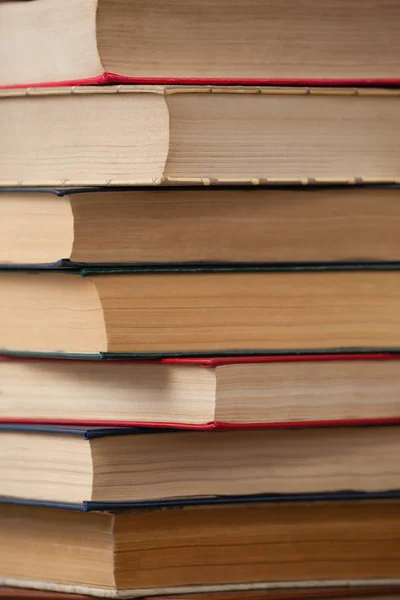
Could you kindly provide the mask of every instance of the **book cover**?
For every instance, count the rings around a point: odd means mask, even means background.
[[[128,77],[118,73],[104,72],[98,76],[81,79],[35,82],[0,86],[0,89],[13,89],[47,87],[101,85],[122,85],[126,84],[151,85],[189,85],[194,86],[198,85],[247,86],[289,86],[336,87],[398,87],[400,83],[400,78],[366,78],[362,79],[352,78],[309,78],[305,79],[299,78],[223,78],[175,77]]]

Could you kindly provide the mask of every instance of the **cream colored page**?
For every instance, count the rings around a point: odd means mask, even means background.
[[[153,434],[142,436],[117,436],[91,440],[93,463],[93,500],[122,501],[128,498],[140,500],[156,498],[267,493],[277,494],[333,492],[342,490],[383,491],[398,487],[400,468],[398,457],[398,432],[396,427],[387,427],[384,431],[380,428],[323,428],[276,430],[256,430],[167,434],[158,441]],[[114,469],[118,459],[118,472]]]
[[[374,0],[278,0],[254,0],[250,2],[234,0],[165,0],[99,0],[97,23],[99,51],[106,71],[117,72],[132,76],[224,78],[332,78],[399,77],[400,37],[398,33],[398,21],[400,17],[400,4],[395,1],[378,2]]]
[[[399,344],[400,319],[398,310],[400,299],[400,275],[396,272],[307,272],[259,273],[138,274],[134,276],[120,275],[93,278],[100,297],[105,316],[109,351],[122,352],[192,352],[196,351],[215,352],[258,350],[262,352],[270,350],[374,347],[396,348]]]
[[[62,258],[69,258],[72,248],[74,236],[73,225],[73,217],[69,197],[57,197],[50,193],[41,193],[8,192],[0,194],[0,263],[6,264],[11,263],[30,264],[54,262]]]
[[[214,421],[215,393],[215,370],[186,365],[137,364],[108,361],[65,361],[0,361],[0,418],[21,418],[85,420],[128,421],[198,423]]]
[[[104,87],[101,92],[94,93],[0,98],[0,180],[25,182],[32,181],[38,185],[65,181],[86,184],[104,184],[112,179],[126,183],[136,180],[149,180],[162,176],[168,150],[169,136],[169,118],[164,96],[154,93],[139,93],[117,94],[115,87],[109,94]]]
[[[90,353],[107,350],[107,340],[101,305],[93,281],[73,274],[55,273],[37,273],[6,272],[0,274],[0,349],[23,351],[75,352]],[[50,285],[46,287],[46,279]]]
[[[0,437],[0,478],[2,495],[12,497],[61,502],[65,501],[79,503],[89,498],[92,486],[92,464],[88,443],[84,438],[79,436],[53,435],[47,433],[29,434],[20,431],[14,432],[3,432]]]
[[[96,16],[97,0],[35,0],[31,2],[0,2],[0,85],[10,85],[18,83],[29,84],[35,82],[59,81],[97,76],[104,71],[97,51],[96,32]]]
[[[383,178],[397,178],[400,173],[400,97],[385,95],[358,96],[354,95],[291,94],[215,93],[209,94],[174,94],[166,96],[170,115],[170,150],[165,174],[170,177],[251,179],[256,178],[272,178],[291,179],[316,178],[334,180],[358,177],[379,180]]]
[[[216,420],[230,422],[286,422],[376,419],[397,417],[400,412],[400,373],[398,361],[344,360],[334,361],[273,362],[258,364],[225,365],[217,368],[217,387]]]
[[[314,261],[317,254],[319,260],[392,260],[400,258],[400,238],[398,228],[400,206],[398,190],[355,188],[292,190],[253,189],[253,188],[223,190],[206,187],[196,191],[170,188],[162,193],[158,190],[105,192],[71,195],[70,200],[74,216],[75,236],[71,259],[80,262],[109,262],[111,258],[119,262],[163,262],[216,260],[257,262]]]

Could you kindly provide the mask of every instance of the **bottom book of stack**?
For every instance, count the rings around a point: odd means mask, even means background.
[[[210,506],[206,500],[193,505],[174,503],[165,508],[152,506],[117,510],[103,505],[103,511],[85,512],[70,509],[4,504],[0,507],[0,549],[1,581],[2,585],[100,596],[125,598],[167,594],[284,588],[303,588],[354,586],[392,586],[399,583],[400,500],[358,500],[342,498],[332,502],[321,499],[282,501],[228,502]]]

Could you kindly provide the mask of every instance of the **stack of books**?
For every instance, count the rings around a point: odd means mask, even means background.
[[[399,597],[400,583],[400,195],[400,46],[398,1],[245,0],[32,0],[2,0],[0,4],[0,564],[0,597],[53,598],[55,593],[119,598],[155,597],[274,600]]]

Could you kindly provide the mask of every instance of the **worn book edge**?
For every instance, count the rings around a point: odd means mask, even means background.
[[[46,591],[70,593],[106,598],[124,599],[149,597],[163,594],[168,595],[175,594],[206,593],[229,591],[248,591],[282,589],[308,589],[326,587],[332,588],[366,586],[370,587],[379,585],[388,587],[400,584],[400,578],[381,579],[327,580],[297,581],[291,582],[286,581],[247,583],[239,584],[199,585],[159,588],[118,590],[74,585],[69,585],[29,580],[22,580],[10,578],[0,578],[0,586],[27,588]]]
[[[221,430],[256,430],[316,428],[374,426],[396,425],[400,424],[400,416],[393,417],[367,418],[303,420],[293,421],[248,422],[234,423],[226,421],[212,421],[201,423],[158,421],[160,422],[132,420],[127,419],[118,421],[108,420],[82,419],[20,418],[8,418],[0,417],[0,431],[8,426],[15,430],[21,430],[25,427],[44,427],[48,426],[63,427],[76,427],[81,428],[86,427],[113,428],[131,428],[145,430],[151,430],[153,433],[166,430],[202,431]]]
[[[187,362],[185,364],[200,364],[204,366],[219,366],[227,364],[254,362],[322,361],[327,360],[359,360],[396,359],[400,358],[400,346],[396,348],[323,348],[319,349],[271,350],[266,351],[256,350],[251,350],[207,352],[166,352],[162,353],[152,352],[145,353],[125,352],[108,352],[84,353],[62,352],[38,352],[22,350],[9,350],[5,348],[0,348],[0,360],[11,359],[36,360],[90,360],[146,362],[160,362],[166,364]]]
[[[224,506],[250,504],[274,504],[332,502],[353,502],[395,500],[400,500],[400,490],[395,489],[378,492],[369,492],[353,490],[346,490],[330,492],[297,493],[285,494],[269,493],[216,496],[184,497],[180,498],[125,501],[83,501],[75,503],[4,496],[0,496],[0,504],[7,504],[36,507],[53,508],[83,512],[100,511],[100,512],[117,513],[124,510],[177,508],[182,509],[194,507],[213,506]]]
[[[400,86],[400,78],[251,78],[213,77],[209,78],[195,77],[135,77],[109,72],[104,72],[96,76],[69,80],[33,82],[25,82],[0,86],[0,89],[14,89],[30,87],[54,87],[76,85],[133,84],[160,85],[231,85],[252,86],[256,85],[265,86],[328,86],[332,87],[349,86],[366,87],[375,86]]]
[[[326,272],[379,271],[400,271],[400,260],[386,261],[361,261],[289,262],[212,262],[162,263],[91,263],[73,262],[66,259],[61,259],[53,263],[12,264],[6,263],[0,263],[0,271],[30,272],[35,271],[55,271],[70,275],[78,275],[82,277],[113,275],[136,275],[145,273],[158,274],[188,274],[209,273],[213,274],[226,273],[245,273]]]

